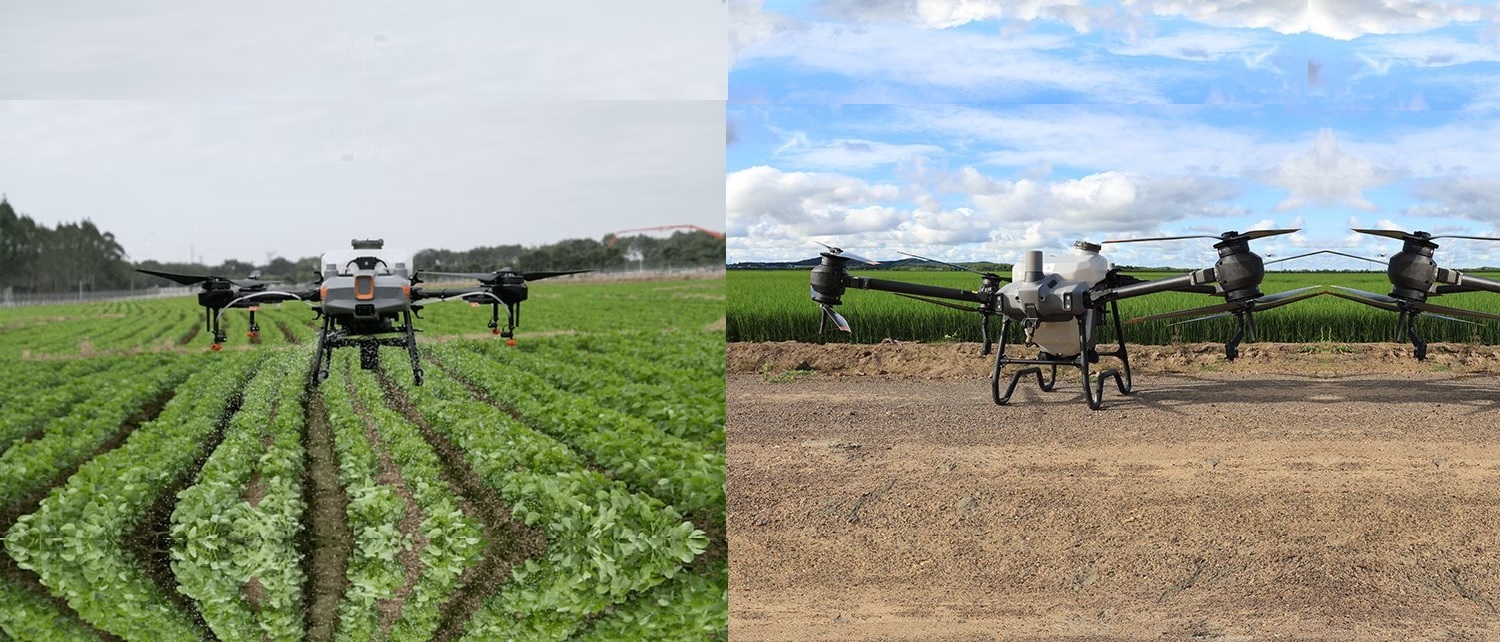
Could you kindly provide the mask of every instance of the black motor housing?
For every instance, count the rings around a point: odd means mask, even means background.
[[[1438,267],[1433,259],[1437,244],[1429,240],[1430,234],[1418,231],[1405,239],[1402,251],[1392,256],[1387,267],[1388,278],[1392,285],[1390,296],[1411,301],[1425,301],[1436,279]]]
[[[849,260],[822,252],[820,263],[811,270],[810,281],[813,301],[821,304],[840,305],[842,296],[846,289],[844,278],[847,274],[845,265]]]
[[[1220,257],[1214,268],[1216,278],[1225,295],[1226,301],[1231,302],[1257,298],[1263,295],[1258,286],[1263,282],[1265,272],[1263,259],[1248,249],[1248,239],[1240,237],[1218,243],[1213,246],[1217,251]],[[1239,237],[1235,232],[1227,233]]]

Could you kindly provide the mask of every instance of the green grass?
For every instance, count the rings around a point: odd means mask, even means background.
[[[727,337],[729,341],[818,341],[819,308],[809,299],[807,270],[731,271],[728,276]],[[838,309],[851,325],[852,337],[833,338],[871,344],[886,339],[936,341],[980,341],[980,316],[884,293],[849,289]],[[1274,342],[1376,342],[1393,340],[1396,314],[1325,295],[1255,315],[1259,340]],[[1222,342],[1234,332],[1233,318],[1170,326],[1168,320],[1126,325],[1127,339],[1133,343]],[[1267,294],[1315,285],[1340,285],[1385,294],[1391,289],[1384,272],[1328,273],[1269,272],[1261,288]],[[1121,317],[1128,319],[1223,302],[1220,298],[1191,293],[1165,292],[1121,301]],[[1500,324],[1468,325],[1421,316],[1417,330],[1428,341],[1500,343]],[[866,273],[856,275],[968,289],[978,287],[978,276],[958,272],[909,271]],[[1500,296],[1483,293],[1446,295],[1434,301],[1447,306],[1500,314]],[[1133,274],[1142,279],[1160,278],[1177,274],[1142,272]],[[1012,342],[1020,338],[1019,331],[1013,329]],[[994,319],[991,326],[998,330],[1001,319]]]

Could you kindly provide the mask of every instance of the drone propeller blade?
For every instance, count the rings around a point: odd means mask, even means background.
[[[1317,286],[1309,286],[1265,296],[1255,299],[1254,311],[1268,310],[1328,293]]]
[[[1297,232],[1300,228],[1295,229],[1283,229],[1261,230],[1254,230],[1245,232],[1238,235],[1238,237],[1248,240],[1252,240],[1274,236],[1288,234]]]
[[[975,308],[962,306],[957,304],[919,296],[900,293],[893,293],[899,296],[925,302],[967,312],[980,312]]]
[[[845,318],[835,311],[831,305],[825,304],[821,304],[822,311],[831,319],[839,330],[846,332],[852,332]]]
[[[593,270],[572,270],[570,271],[529,272],[521,273],[522,278],[528,281],[532,281],[560,276],[590,272]]]
[[[1352,228],[1352,231],[1359,233],[1401,240],[1410,236],[1407,232],[1396,230],[1368,229]]]
[[[469,272],[463,273],[445,272],[422,270],[418,273],[425,275],[444,276],[449,277],[478,280],[482,281],[493,280],[502,273],[498,272],[475,273]]]
[[[1424,316],[1448,321],[1479,326],[1483,325],[1481,323],[1464,319],[1438,314],[1429,313]]]
[[[879,262],[860,256],[849,253],[840,248],[835,247],[819,242],[813,241],[819,245],[825,247],[828,251],[827,253],[838,258],[855,261],[871,265],[878,265]]]
[[[959,265],[900,251],[896,253],[906,256],[947,266],[959,270],[981,275],[985,274],[976,270]]]
[[[1214,319],[1231,317],[1235,313],[1229,312],[1225,312],[1221,313],[1215,314],[1170,323],[1167,325],[1173,326],[1210,320]]]
[[[1491,241],[1500,241],[1500,238],[1488,237],[1453,235],[1440,235],[1429,237],[1432,239],[1448,238],[1461,239]]]
[[[1341,286],[1331,286],[1336,289],[1326,292],[1330,295],[1340,298],[1353,301],[1381,309],[1394,312],[1402,311],[1396,304],[1398,300],[1385,296]]]
[[[1332,288],[1371,300],[1392,305],[1398,304],[1401,300],[1389,296],[1356,289],[1343,286],[1333,285]]]
[[[137,268],[136,271],[167,279],[183,285],[193,285],[214,279],[214,277],[206,275],[187,275],[144,269]]]
[[[1159,241],[1202,238],[1209,239],[1218,239],[1221,237],[1208,235],[1187,235],[1183,236],[1161,237],[1134,239],[1125,239],[1105,240],[1100,242],[1105,244],[1112,243],[1119,243],[1142,242]]]
[[[1500,315],[1456,308],[1423,302],[1414,302],[1407,304],[1411,307],[1426,312],[1463,316],[1474,318],[1490,320],[1500,320]]]
[[[1209,306],[1152,315],[1130,319],[1127,323],[1134,324],[1149,321],[1222,312],[1229,311],[1244,307],[1244,302],[1228,302]]]

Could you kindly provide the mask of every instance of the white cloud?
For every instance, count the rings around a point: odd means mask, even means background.
[[[1475,220],[1493,225],[1500,224],[1500,175],[1477,176],[1457,175],[1426,180],[1416,184],[1412,190],[1413,195],[1427,202],[1405,209],[1403,215],[1423,217],[1448,217]]]
[[[901,163],[913,162],[923,157],[942,153],[944,149],[936,145],[918,144],[895,144],[863,139],[839,139],[826,143],[812,144],[800,132],[775,151],[797,166],[813,169],[842,170],[859,170]]]
[[[936,29],[951,28],[978,21],[1016,21],[1026,23],[1045,20],[1064,23],[1081,33],[1121,24],[1123,17],[1118,8],[1110,5],[1091,4],[1078,0],[827,0],[820,5],[824,13],[839,18],[856,22],[892,21],[913,24]]]
[[[795,98],[802,102],[907,102],[902,95],[926,96],[937,95],[950,99],[1015,99],[1049,91],[1079,93],[1090,102],[1133,103],[1158,103],[1167,101],[1154,87],[1172,71],[1142,69],[1123,74],[1119,64],[1077,55],[1072,39],[1066,36],[1026,33],[1005,37],[966,31],[933,32],[928,29],[888,23],[851,25],[818,21],[780,29],[767,38],[738,48],[737,67],[772,61],[806,71],[834,74],[863,81],[851,96],[843,89],[801,88]],[[750,41],[748,35],[734,38]]]
[[[1278,49],[1271,39],[1262,35],[1249,32],[1214,30],[1195,30],[1119,44],[1108,49],[1111,53],[1124,56],[1152,56],[1191,61],[1213,61],[1232,56],[1240,58],[1247,68],[1275,69],[1265,64],[1266,59]]]
[[[872,251],[876,248],[902,249],[940,258],[1011,257],[1022,250],[1063,246],[1080,239],[1095,240],[1156,230],[1170,222],[1194,217],[1240,215],[1244,211],[1224,203],[1237,194],[1226,181],[1200,177],[1148,177],[1118,172],[1104,172],[1080,178],[1050,181],[1030,179],[995,180],[968,166],[941,186],[948,195],[961,195],[969,201],[966,205],[946,208],[931,194],[834,174],[788,172],[762,166],[730,173],[726,192],[730,235],[747,239],[731,248],[731,260],[807,258],[801,241],[813,236],[836,235],[838,245]],[[1126,249],[1122,257],[1147,256],[1150,251]]]
[[[1389,183],[1396,178],[1393,172],[1376,166],[1366,157],[1344,151],[1339,146],[1332,129],[1324,129],[1319,132],[1312,148],[1286,159],[1276,167],[1264,173],[1260,178],[1267,184],[1289,190],[1288,197],[1276,205],[1279,212],[1311,205],[1344,205],[1372,212],[1378,207],[1363,195],[1364,190]]]
[[[1219,27],[1268,29],[1284,34],[1310,33],[1338,40],[1351,40],[1362,36],[1421,32],[1454,24],[1478,22],[1484,18],[1484,10],[1472,3],[1460,3],[1435,0],[1306,0],[1124,0],[1125,10],[1182,18]]]
[[[859,179],[830,173],[786,172],[767,166],[757,166],[730,173],[726,180],[726,215],[729,236],[754,236],[781,240],[818,235],[837,235],[885,230],[896,226],[899,221],[895,208],[883,204],[899,198],[900,189],[893,185],[867,183]]]

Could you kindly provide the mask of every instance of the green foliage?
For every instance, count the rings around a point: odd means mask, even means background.
[[[199,640],[203,633],[165,597],[122,547],[123,535],[168,484],[194,461],[200,446],[256,359],[225,359],[218,368],[202,370],[187,381],[157,419],[136,430],[124,445],[84,464],[66,485],[55,488],[35,513],[22,516],[6,535],[6,549],[21,567],[35,571],[43,583],[92,625],[128,640]]]
[[[706,537],[671,508],[579,466],[582,460],[562,443],[519,425],[493,407],[474,401],[462,385],[437,372],[421,387],[405,387],[428,422],[448,435],[465,452],[469,465],[513,507],[513,514],[529,525],[543,529],[549,543],[543,559],[530,559],[513,572],[513,582],[491,599],[469,624],[466,639],[561,640],[574,633],[583,617],[599,612],[633,592],[646,589],[672,577],[707,546]]]
[[[731,341],[819,341],[817,330],[821,311],[808,297],[808,272],[804,270],[736,271],[728,275],[727,339]],[[829,329],[823,340],[874,343],[884,340],[980,341],[980,316],[884,293],[848,290],[838,311],[850,322],[853,336]],[[1270,342],[1379,342],[1392,340],[1396,314],[1329,296],[1322,296],[1256,314],[1258,339]],[[1178,319],[1129,324],[1124,331],[1132,343],[1222,342],[1233,334],[1233,318],[1174,325]],[[1267,294],[1316,285],[1340,285],[1380,293],[1389,292],[1390,286],[1384,273],[1302,273],[1269,271],[1261,288]],[[1221,303],[1223,299],[1194,293],[1164,292],[1122,301],[1119,306],[1123,320]],[[1500,343],[1500,323],[1485,323],[1481,328],[1423,316],[1419,318],[1419,332],[1429,341]],[[977,276],[958,272],[921,272],[885,272],[880,278],[969,289],[979,286]],[[1436,302],[1449,306],[1500,314],[1500,297],[1485,292],[1442,296]],[[1175,276],[1168,273],[1134,273],[1138,277],[1148,279]],[[1022,340],[1019,328],[1012,328],[1011,342]],[[991,323],[997,332],[1000,325],[998,318]]]
[[[647,493],[671,504],[682,514],[704,511],[711,515],[722,515],[725,509],[724,482],[725,461],[723,453],[704,451],[703,446],[663,432],[648,422],[602,407],[588,399],[564,392],[547,384],[540,376],[515,368],[495,367],[491,360],[454,349],[452,345],[438,345],[430,350],[442,360],[462,372],[465,379],[487,391],[492,398],[517,413],[525,423],[543,431],[591,459],[616,479],[622,480],[634,491]],[[465,345],[499,355],[506,346],[485,342]]]
[[[179,501],[172,515],[172,567],[181,592],[197,600],[200,612],[218,639],[225,641],[301,640],[303,627],[300,606],[303,575],[294,539],[302,528],[304,505],[301,497],[302,451],[300,437],[303,415],[299,403],[309,354],[301,351],[282,351],[271,357],[245,389],[244,402],[225,430],[223,441],[203,466],[196,483],[179,494]],[[262,586],[264,599],[255,605],[247,596],[246,585],[253,580]],[[261,495],[253,505],[246,497],[253,478]]]

